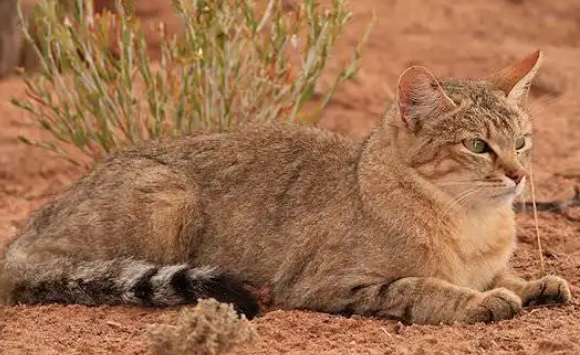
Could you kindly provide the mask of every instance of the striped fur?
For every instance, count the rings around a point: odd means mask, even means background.
[[[104,261],[81,262],[63,259],[55,259],[59,261],[44,264],[37,264],[32,268],[22,265],[11,265],[9,261],[4,267],[23,270],[21,275],[12,270],[17,281],[13,284],[9,300],[13,303],[38,304],[54,302],[58,303],[91,305],[108,304],[129,304],[143,306],[172,306],[195,303],[199,298],[214,298],[219,301],[231,303],[242,313],[251,319],[258,313],[258,307],[256,301],[249,291],[235,278],[210,267],[192,268],[186,264],[166,266],[157,266],[131,259],[120,259]]]

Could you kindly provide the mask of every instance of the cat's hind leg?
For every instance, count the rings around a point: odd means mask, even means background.
[[[180,171],[166,164],[147,158],[124,160],[111,160],[79,181],[55,200],[35,212],[23,230],[6,248],[0,260],[0,302],[11,304],[18,303],[72,303],[88,305],[111,304],[128,304],[150,306],[170,306],[196,302],[198,298],[210,297],[224,302],[233,303],[250,318],[257,313],[257,303],[249,291],[245,290],[243,282],[228,271],[212,268],[223,266],[198,262],[195,258],[199,242],[204,236],[204,218],[200,187]]]

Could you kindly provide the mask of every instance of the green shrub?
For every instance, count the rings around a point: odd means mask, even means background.
[[[177,136],[189,131],[203,129],[219,129],[247,121],[283,120],[301,122],[315,122],[337,88],[356,73],[362,44],[368,31],[354,50],[351,61],[344,66],[329,89],[322,93],[315,109],[306,112],[303,107],[313,96],[316,84],[327,62],[330,51],[352,16],[345,0],[334,0],[330,6],[324,8],[312,0],[305,0],[292,11],[285,11],[283,0],[271,0],[260,15],[253,0],[172,0],[172,5],[183,26],[183,33],[170,35],[160,23],[161,57],[158,63],[153,62],[131,1],[117,2],[115,13],[106,12],[93,16],[87,0],[75,0],[64,9],[59,1],[42,0],[28,21],[33,21],[34,32],[23,30],[30,41],[37,37],[36,48],[41,67],[36,75],[25,75],[26,95],[12,101],[15,105],[29,112],[42,130],[50,132],[47,139],[34,141],[26,137],[19,137],[23,142],[46,148],[76,164],[67,147],[77,148],[95,161],[127,144],[163,136]]]

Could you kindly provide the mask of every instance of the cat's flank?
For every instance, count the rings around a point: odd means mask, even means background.
[[[258,306],[242,282],[268,286],[276,302],[284,307],[395,318],[417,323],[485,322],[512,318],[527,303],[568,302],[571,296],[567,281],[553,275],[529,282],[514,276],[507,264],[516,244],[513,200],[524,188],[532,138],[531,122],[524,108],[530,84],[540,65],[541,53],[537,51],[521,61],[483,80],[437,80],[425,67],[409,67],[399,78],[396,102],[381,124],[360,144],[326,131],[290,124],[248,127],[217,133],[198,133],[183,138],[149,142],[109,157],[54,201],[35,212],[26,226],[5,250],[0,288],[7,304],[32,303],[129,304],[161,306],[194,302],[201,296],[234,303],[251,318]]]

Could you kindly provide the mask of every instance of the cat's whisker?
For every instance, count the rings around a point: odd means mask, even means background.
[[[463,185],[474,184],[474,182],[472,181],[446,181],[444,182],[439,182],[435,184],[438,186],[448,186]]]
[[[447,187],[460,186],[470,185],[476,188],[497,188],[499,189],[504,188],[507,186],[505,184],[501,183],[496,184],[492,183],[480,182],[466,181],[464,182],[451,182],[437,183],[436,185],[441,188],[443,187]]]
[[[476,193],[480,189],[471,189],[465,191],[458,195],[445,205],[442,215],[447,216],[449,212],[454,208],[452,207],[459,205],[466,200],[471,196]]]

